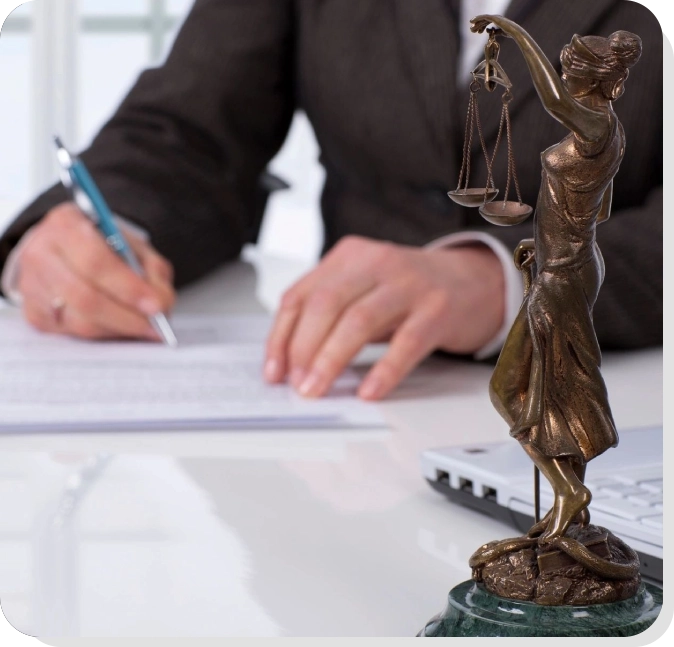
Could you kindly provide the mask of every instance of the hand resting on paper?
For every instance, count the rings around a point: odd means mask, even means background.
[[[264,374],[268,382],[277,383],[288,379],[299,392],[309,398],[325,395],[335,379],[367,343],[390,340],[388,351],[366,376],[358,391],[361,398],[372,400],[383,398],[420,362],[434,350],[465,354],[476,352],[495,336],[504,320],[504,279],[500,261],[487,246],[471,246],[429,250],[385,243],[357,237],[347,237],[336,246],[317,267],[285,293],[268,340]]]

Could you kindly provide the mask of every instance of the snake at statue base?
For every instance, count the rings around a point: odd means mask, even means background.
[[[639,571],[639,559],[637,554],[626,544],[613,534],[611,541],[616,543],[620,549],[627,557],[627,561],[617,562],[609,561],[593,553],[584,545],[575,539],[565,536],[549,539],[540,545],[548,549],[555,549],[565,553],[590,572],[602,578],[613,580],[627,580],[636,576]],[[470,557],[469,564],[473,572],[504,555],[538,545],[540,540],[536,537],[523,536],[489,543],[482,546]]]

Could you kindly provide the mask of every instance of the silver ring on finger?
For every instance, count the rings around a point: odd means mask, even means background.
[[[54,297],[50,303],[50,307],[53,319],[55,323],[59,326],[61,326],[63,322],[63,317],[66,304],[65,300],[61,297]]]

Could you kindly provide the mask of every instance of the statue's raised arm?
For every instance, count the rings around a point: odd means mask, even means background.
[[[573,36],[571,43],[564,48],[561,55],[565,70],[561,78],[534,39],[520,26],[507,18],[496,15],[479,15],[471,21],[473,32],[482,33],[490,23],[496,25],[506,37],[512,38],[521,50],[530,72],[536,89],[544,107],[553,117],[585,141],[598,141],[605,137],[610,127],[606,113],[602,108],[603,101],[595,101],[597,88],[601,85],[602,95],[609,101],[617,99],[622,93],[628,70],[638,59],[641,51],[641,43],[638,37],[628,32],[617,32],[609,38]],[[595,51],[585,43],[586,39],[595,39],[604,51]]]

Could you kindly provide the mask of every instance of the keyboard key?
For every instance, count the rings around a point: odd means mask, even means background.
[[[663,480],[661,477],[660,479],[646,480],[640,482],[639,485],[645,490],[652,492],[663,492]]]
[[[626,497],[633,495],[648,494],[648,491],[635,485],[616,483],[614,484],[605,486],[600,488],[599,491],[614,497]]]
[[[630,469],[615,471],[614,478],[619,481],[630,484],[638,484],[644,481],[647,481],[655,479],[662,479],[662,466],[645,467],[637,469]]]
[[[661,493],[657,493],[642,491],[642,493],[627,496],[627,499],[632,503],[638,505],[649,506],[662,505],[663,497]]]
[[[592,490],[597,490],[601,488],[606,487],[614,486],[620,484],[620,482],[614,478],[605,476],[593,478],[588,476],[585,481],[586,485]]]
[[[649,507],[634,504],[625,499],[613,498],[606,498],[591,503],[590,511],[595,510],[624,519],[635,521],[651,516],[660,516],[657,511]]]
[[[659,529],[663,529],[663,516],[654,516],[652,517],[644,517],[642,520],[643,525]]]

